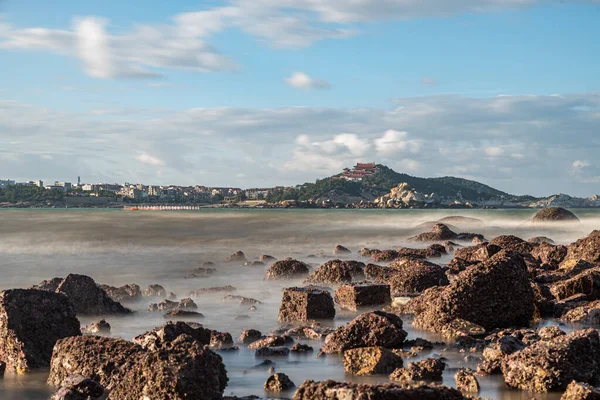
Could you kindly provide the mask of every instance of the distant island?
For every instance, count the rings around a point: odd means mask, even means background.
[[[386,166],[374,163],[358,163],[352,168],[346,168],[338,174],[318,180],[314,183],[306,183],[288,187],[280,186],[268,188],[247,188],[166,185],[160,186],[137,184],[90,184],[59,182],[45,186],[42,181],[17,182],[9,180],[0,180],[0,207],[77,207],[155,209],[213,207],[292,208],[300,207],[305,208],[542,208],[550,206],[573,208],[591,208],[600,207],[600,197],[596,195],[586,198],[573,197],[565,194],[558,194],[541,198],[526,195],[522,196],[512,195],[475,181],[454,177],[421,178],[397,172]]]

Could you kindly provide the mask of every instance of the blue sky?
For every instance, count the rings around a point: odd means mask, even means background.
[[[476,179],[513,193],[548,194],[562,192],[588,196],[599,191],[600,103],[600,1],[489,0],[297,0],[177,1],[149,5],[144,1],[115,2],[0,0],[0,178],[70,180],[81,174],[85,181],[136,181],[148,183],[214,184],[248,187],[298,183],[340,171],[341,167],[363,160],[379,161],[397,170],[421,176],[455,175]]]

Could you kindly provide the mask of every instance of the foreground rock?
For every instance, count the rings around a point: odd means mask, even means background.
[[[574,243],[568,246],[568,251],[565,260],[583,260],[592,263],[600,263],[600,230],[594,230],[591,234],[584,238],[578,240]]]
[[[600,389],[595,388],[591,385],[574,381],[572,381],[567,388],[564,394],[562,395],[561,400],[600,400]]]
[[[575,322],[593,325],[600,325],[600,299],[574,308],[565,313],[561,318],[561,321],[568,322]]]
[[[427,358],[419,362],[412,362],[405,368],[399,368],[390,375],[390,379],[396,381],[441,381],[443,372],[446,366],[444,362],[435,358]]]
[[[593,300],[600,299],[600,267],[588,269],[564,281],[557,282],[551,286],[550,290],[555,299],[562,300],[578,294],[582,294],[586,295],[587,300]]]
[[[579,218],[574,214],[570,211],[560,207],[549,207],[539,211],[533,216],[532,221],[534,223],[561,222],[579,222]]]
[[[63,280],[56,289],[57,292],[64,293],[70,299],[74,306],[77,314],[90,315],[117,314],[126,314],[131,312],[131,311],[112,299],[103,289],[99,287],[91,277],[77,274],[69,274]]]
[[[344,261],[337,259],[328,261],[321,266],[308,277],[305,281],[305,283],[314,284],[339,284],[351,282],[354,276],[360,278],[364,277],[364,271],[363,273],[364,264],[356,261]]]
[[[96,381],[81,375],[71,375],[62,382],[59,390],[49,398],[52,400],[92,400],[101,398],[104,393],[104,388]]]
[[[14,289],[0,292],[0,360],[6,363],[6,369],[22,373],[38,368],[49,367],[53,349],[56,341],[67,337],[81,335],[79,322],[76,317],[74,308],[70,300],[64,294],[32,289]]]
[[[333,300],[331,294],[327,291],[309,287],[302,288],[300,287],[292,287],[284,290],[283,296],[278,318],[278,322],[290,322],[307,321],[317,319],[333,319],[335,316],[335,309]]]
[[[378,311],[362,314],[346,324],[338,328],[326,337],[324,344],[321,350],[325,353],[339,353],[349,349],[364,347],[378,346],[388,348],[401,348],[407,334],[402,328],[403,324],[401,319],[397,315]]]
[[[283,260],[277,261],[271,265],[268,269],[266,273],[265,280],[274,280],[291,279],[301,277],[309,274],[310,268],[308,265],[300,261],[292,259],[287,259]]]
[[[295,387],[295,385],[287,375],[282,373],[277,373],[270,376],[266,381],[264,385],[264,390],[272,392],[277,392],[286,391],[291,389]]]
[[[600,369],[600,338],[598,332],[594,329],[587,329],[573,332],[567,335],[561,335],[547,341],[540,341],[510,355],[502,364],[502,370],[505,382],[512,387],[535,392],[544,392],[558,390],[565,390],[572,380],[585,383],[593,382],[599,377]]]
[[[350,374],[357,375],[388,374],[403,366],[403,362],[401,357],[392,351],[382,347],[364,347],[362,348],[357,348],[344,351],[343,358],[344,370]]]
[[[293,396],[292,400],[378,400],[461,400],[466,398],[458,390],[448,387],[439,385],[417,384],[394,384],[372,385],[361,384],[342,382],[336,382],[332,380],[317,382],[311,380],[307,380],[301,385]]]
[[[417,306],[415,310],[417,314],[413,322],[413,326],[423,329],[442,332],[449,323],[456,319],[462,319],[489,329],[528,325],[534,314],[534,294],[528,278],[528,272],[522,257],[518,254],[505,251],[501,251],[485,262],[478,264],[459,274],[456,279],[449,286],[429,289],[421,297],[416,299]]]
[[[375,283],[358,282],[340,286],[334,293],[334,300],[341,308],[350,310],[357,311],[361,308],[372,307],[382,307],[391,303],[391,297],[390,286],[387,284]]]
[[[408,258],[400,258],[393,262],[390,266],[389,276],[387,282],[390,284],[393,296],[414,296],[419,294],[430,287],[439,286],[445,286],[450,283],[443,269],[438,265],[425,260]]]
[[[455,378],[456,388],[462,392],[478,393],[480,389],[479,383],[473,371],[466,369],[462,368],[455,374]]]

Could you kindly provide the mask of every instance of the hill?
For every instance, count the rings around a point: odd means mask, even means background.
[[[267,200],[273,202],[284,200],[324,200],[328,199],[334,202],[342,202],[349,203],[363,201],[371,201],[380,196],[384,195],[401,183],[406,182],[417,191],[426,194],[434,193],[441,198],[448,199],[461,198],[470,202],[515,198],[515,196],[475,181],[455,177],[425,178],[416,177],[403,173],[399,173],[384,165],[377,165],[379,172],[371,176],[367,176],[360,181],[349,181],[341,179],[332,179],[340,176],[340,174],[318,180],[314,183],[306,183],[291,189],[281,190],[271,193]]]

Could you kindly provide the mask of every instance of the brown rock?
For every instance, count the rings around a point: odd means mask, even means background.
[[[198,309],[198,307],[194,301],[190,298],[184,298],[179,301],[179,302],[176,307],[177,309],[182,310],[194,310]]]
[[[51,400],[92,400],[100,398],[104,393],[104,388],[96,381],[81,375],[71,375],[63,381],[59,390],[49,398]]]
[[[446,365],[443,361],[435,358],[427,358],[419,362],[410,362],[407,367],[397,369],[390,375],[390,379],[396,381],[420,381],[424,380],[433,381],[442,381],[442,375]]]
[[[551,293],[558,299],[561,300],[577,294],[585,294],[588,300],[593,300],[600,299],[600,267],[596,267],[584,271],[567,280],[555,283],[550,288]]]
[[[148,307],[148,311],[156,312],[159,311],[166,311],[173,310],[177,308],[178,303],[170,300],[165,299],[158,303],[154,303],[149,305]]]
[[[325,263],[310,275],[304,282],[308,284],[339,284],[352,281],[353,276],[351,266],[350,266],[341,260],[330,260]]]
[[[382,307],[391,303],[391,297],[390,286],[387,284],[360,282],[343,285],[336,289],[334,296],[335,302],[339,304],[341,308],[355,311],[365,307]]]
[[[337,245],[334,249],[333,251],[333,255],[346,255],[351,253],[351,251],[347,248],[341,245]]]
[[[194,311],[176,309],[174,310],[168,311],[168,312],[164,314],[164,318],[167,319],[199,319],[204,318],[204,315],[198,312]]]
[[[253,329],[249,329],[242,332],[241,333],[237,343],[241,344],[248,345],[263,338],[264,337],[260,331]]]
[[[289,279],[298,278],[309,274],[310,269],[308,265],[300,261],[292,259],[284,259],[286,260],[281,260],[274,263],[269,267],[266,273],[265,280],[274,280]]]
[[[237,290],[236,288],[230,285],[226,285],[228,286],[213,287],[207,288],[201,288],[196,290],[189,295],[193,297],[198,297],[203,295],[210,294],[225,292],[232,292]]]
[[[531,251],[531,255],[541,263],[554,267],[558,267],[563,260],[566,256],[568,251],[567,247],[562,245],[553,245],[546,242],[542,242]]]
[[[211,334],[210,343],[210,347],[214,349],[226,349],[234,347],[233,339],[230,333],[224,332],[220,332],[212,329]]]
[[[276,261],[276,258],[270,255],[261,255],[259,258],[259,260],[265,263],[269,262]]]
[[[583,238],[568,246],[568,251],[565,260],[577,260],[581,259],[593,263],[600,263],[600,230],[594,230],[591,234],[584,238]]]
[[[588,384],[579,382],[573,380],[568,386],[564,394],[562,395],[561,400],[600,400],[600,389],[594,387]]]
[[[390,265],[391,270],[387,281],[390,285],[393,296],[414,296],[419,294],[430,287],[439,286],[445,286],[450,283],[444,271],[440,266],[425,260],[406,258],[399,258]]]
[[[0,292],[0,358],[5,364],[8,369],[20,373],[49,366],[53,348],[57,340],[67,337],[81,335],[79,322],[76,317],[74,307],[67,297],[63,294],[34,289],[13,289]]]
[[[111,328],[110,324],[103,319],[99,321],[86,326],[81,329],[83,333],[88,334],[110,334]]]
[[[600,300],[596,300],[587,304],[582,305],[568,311],[561,317],[561,321],[568,322],[575,322],[593,325],[600,325]]]
[[[31,288],[35,289],[44,290],[48,291],[55,292],[57,288],[60,284],[64,278],[56,277],[49,280],[45,280],[36,285],[35,285]]]
[[[479,383],[472,370],[468,369],[461,368],[455,375],[456,388],[463,392],[478,393],[480,389]]]
[[[142,295],[141,289],[138,285],[134,284],[127,284],[120,287],[115,287],[107,285],[99,285],[114,301],[119,302],[129,302],[138,300]]]
[[[533,216],[532,221],[534,223],[563,222],[579,222],[579,219],[572,212],[560,207],[548,207],[544,209],[539,211]]]
[[[349,349],[361,347],[381,346],[387,348],[401,348],[407,334],[402,328],[402,320],[397,315],[378,311],[362,314],[346,324],[338,328],[326,337],[324,344],[321,350],[326,354],[333,353],[339,353]]]
[[[281,336],[273,335],[263,337],[257,340],[250,343],[248,347],[249,349],[254,350],[261,348],[268,347],[276,347],[285,345],[286,343],[285,339]]]
[[[263,347],[256,349],[255,354],[256,357],[272,357],[279,356],[283,357],[288,356],[290,351],[291,350],[286,347],[280,346],[276,346],[272,347]]]
[[[161,285],[155,284],[154,284],[147,286],[142,292],[142,296],[147,297],[159,297],[164,298],[168,297],[167,294],[166,290]]]
[[[179,322],[172,322],[170,321],[165,324],[143,334],[137,336],[133,339],[133,343],[140,345],[143,348],[149,350],[154,351],[164,346],[165,343],[173,341],[179,336],[184,334],[189,336],[200,343],[206,345],[210,344],[213,331],[202,327],[201,325],[191,323]]]
[[[390,350],[382,347],[364,347],[362,348],[357,348],[344,351],[343,356],[343,362],[345,371],[351,374],[356,375],[388,374],[403,366],[402,358]]]
[[[287,391],[295,387],[295,385],[286,374],[281,373],[277,373],[271,376],[265,381],[264,388],[266,391],[275,392]]]
[[[296,343],[291,347],[290,352],[301,353],[305,353],[312,352],[314,351],[313,347],[304,344]]]
[[[92,315],[115,314],[124,314],[131,313],[131,311],[109,297],[107,293],[96,284],[93,279],[85,275],[69,274],[62,281],[57,288],[56,292],[63,293],[70,299],[73,304],[77,314]]]
[[[441,223],[437,223],[432,227],[430,232],[426,232],[410,238],[407,240],[418,242],[427,242],[453,240],[457,238],[457,234],[449,229],[447,225]]]
[[[333,319],[335,316],[335,308],[331,294],[327,291],[309,287],[302,288],[298,287],[284,289],[284,291],[278,318],[278,322],[295,322],[308,321],[314,319]]]
[[[230,262],[245,262],[246,260],[245,254],[241,251],[237,251],[226,258],[225,261]]]

